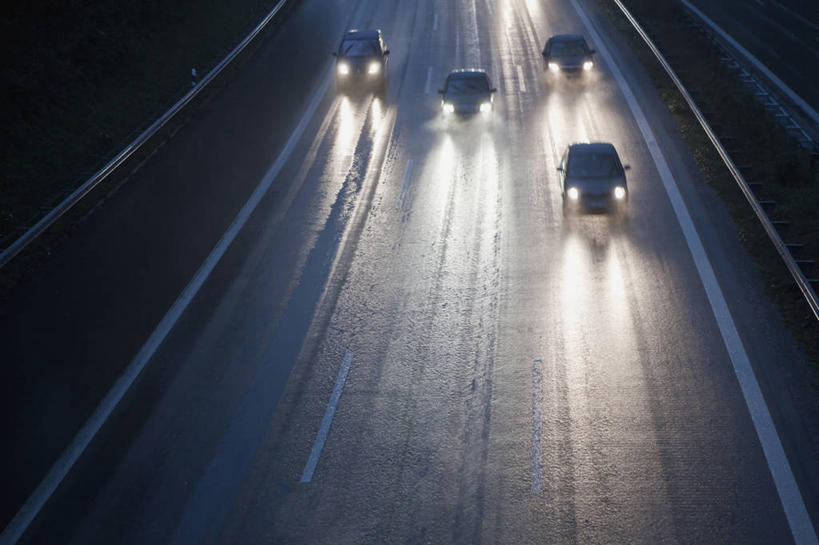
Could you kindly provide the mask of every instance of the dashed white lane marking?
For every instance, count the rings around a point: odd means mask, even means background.
[[[431,82],[432,72],[432,68],[431,66],[427,68],[427,73],[424,93],[429,95]]]
[[[542,487],[542,424],[541,405],[543,398],[543,389],[542,360],[536,358],[532,363],[532,430],[531,453],[531,491],[535,494],[539,493]]]
[[[226,231],[134,358],[38,486],[0,535],[0,545],[10,545],[16,543],[82,454],[151,358],[168,335],[252,214],[291,155],[317,109],[331,82],[328,63],[323,72],[320,85],[314,93],[301,119],[281,152]]]
[[[817,537],[783,447],[729,309],[703,245],[674,178],[644,113],[630,87],[601,38],[576,0],[570,0],[619,85],[642,134],[662,181],[693,259],[713,312],[741,389],[793,536],[797,545],[817,544]]]
[[[317,435],[299,483],[309,483],[312,479],[325,442],[327,437],[350,369],[353,358],[353,354],[348,351],[343,361],[332,393]]]
[[[491,15],[493,15],[493,8],[491,4],[491,0],[485,0],[485,3],[490,14]]]
[[[518,79],[519,81],[519,88],[520,92],[525,93],[527,92],[526,87],[525,80],[523,72],[521,65],[517,65],[516,67]]]
[[[408,162],[403,180],[401,191],[397,202],[395,208],[400,210],[403,206],[404,202],[410,183],[414,160],[411,158]]]
[[[434,14],[433,21],[433,31],[437,31],[438,27],[438,14]]]

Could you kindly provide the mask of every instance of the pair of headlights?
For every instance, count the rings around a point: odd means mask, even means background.
[[[442,102],[442,108],[445,113],[454,113],[455,109],[454,104],[446,102]],[[479,108],[480,112],[486,113],[491,112],[492,107],[490,102],[485,102],[480,104]]]
[[[555,62],[548,62],[548,68],[552,71],[557,73],[560,69],[560,65]],[[585,61],[582,66],[584,71],[590,71],[593,67],[593,61]]]
[[[350,74],[351,69],[349,64],[345,62],[340,62],[337,66],[337,70],[339,75],[346,75]],[[367,70],[367,74],[378,74],[381,70],[381,63],[374,61],[368,65]]]
[[[616,200],[623,200],[626,195],[626,191],[624,187],[620,186],[616,186],[613,191],[613,195]],[[578,188],[574,187],[570,187],[567,191],[568,197],[572,200],[579,200],[580,194]]]

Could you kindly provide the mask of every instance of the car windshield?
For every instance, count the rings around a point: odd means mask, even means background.
[[[446,89],[448,93],[479,94],[488,93],[490,89],[487,79],[482,76],[451,76]]]
[[[567,175],[571,177],[586,178],[597,178],[618,176],[620,173],[620,166],[616,156],[611,153],[589,152],[575,153],[570,155]]]
[[[586,49],[582,41],[576,40],[570,41],[557,41],[553,42],[551,50],[551,55],[566,56],[577,56],[586,54]]]
[[[374,42],[363,40],[350,40],[343,42],[340,48],[340,53],[345,56],[376,56],[379,54],[378,47]]]

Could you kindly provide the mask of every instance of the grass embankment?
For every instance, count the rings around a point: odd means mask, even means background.
[[[686,14],[682,5],[675,1],[627,0],[625,4],[670,62],[707,117],[711,125],[719,135],[729,137],[723,142],[728,150],[738,150],[732,157],[737,165],[748,166],[743,171],[747,181],[764,183],[764,198],[777,201],[770,215],[772,219],[790,221],[791,225],[783,237],[786,242],[804,243],[804,258],[819,258],[819,186],[819,170],[811,162],[811,154],[800,146],[740,82],[737,76],[721,63],[716,49],[708,39],[683,24]],[[726,203],[738,227],[740,238],[754,257],[770,294],[815,365],[819,365],[819,325],[739,188],[671,80],[616,5],[609,0],[598,0],[614,24],[627,38],[677,123],[707,183],[717,191]],[[819,274],[819,265],[812,274]]]
[[[39,215],[41,208],[55,205],[116,153],[186,91],[191,85],[191,67],[203,74],[216,63],[275,5],[269,0],[138,0],[130,3],[117,0],[92,0],[85,2],[51,2],[38,0],[6,4],[0,30],[3,99],[0,103],[0,123],[3,133],[3,145],[0,149],[0,239],[16,227],[28,225]]]

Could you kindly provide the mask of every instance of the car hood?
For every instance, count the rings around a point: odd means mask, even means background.
[[[482,103],[489,102],[491,99],[491,93],[453,93],[449,92],[444,94],[443,98],[445,102],[448,102],[457,105],[474,105],[476,106]]]
[[[380,61],[379,57],[375,56],[340,56],[337,60],[345,62],[349,64],[354,68],[358,68],[363,67],[374,61]]]
[[[581,178],[568,176],[565,181],[566,188],[575,187],[579,190],[581,194],[607,194],[612,192],[617,185],[627,188],[625,177],[620,176],[605,178]]]
[[[590,60],[590,56],[586,55],[561,55],[559,56],[552,56],[550,60],[551,62],[555,62],[562,67],[582,67],[583,62]]]

